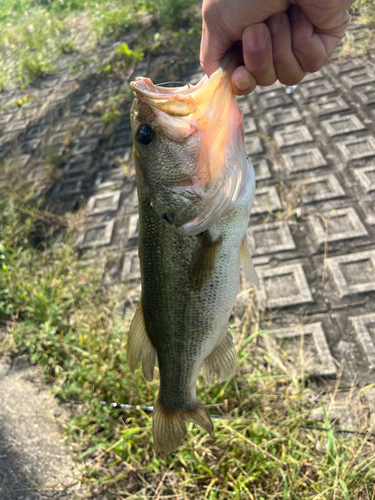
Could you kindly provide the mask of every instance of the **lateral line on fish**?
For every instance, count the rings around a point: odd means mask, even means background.
[[[344,429],[327,428],[318,426],[306,425],[300,424],[296,427],[300,429],[317,430],[327,432],[332,431],[336,433],[343,433],[373,437],[375,437],[375,433],[374,433]],[[144,406],[123,404],[112,402],[99,401],[100,406],[110,406],[115,409],[134,410],[138,410],[142,411],[146,413],[153,413],[155,407],[151,406]],[[239,417],[233,417],[222,415],[217,415],[209,414],[209,418],[228,420],[238,420]],[[272,421],[268,422],[264,422],[270,425],[282,427],[291,427],[294,423],[288,424],[277,422]],[[256,423],[256,420],[244,419],[244,423]]]

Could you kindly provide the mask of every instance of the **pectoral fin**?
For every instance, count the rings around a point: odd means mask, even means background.
[[[202,287],[210,278],[214,269],[219,248],[222,242],[222,236],[219,237],[214,240],[208,230],[197,236],[198,242],[197,246],[190,265],[188,273],[190,286],[193,290]]]
[[[240,251],[240,265],[243,272],[246,278],[258,288],[259,288],[259,282],[258,277],[254,268],[250,251],[247,241],[245,236],[242,243]]]
[[[127,356],[128,364],[132,372],[134,372],[139,362],[141,362],[144,376],[147,381],[152,381],[154,374],[154,369],[156,358],[156,350],[149,338],[146,329],[144,320],[141,300],[140,300],[130,327],[128,335],[127,350]]]
[[[203,362],[203,375],[208,385],[217,377],[221,381],[229,379],[233,374],[235,372],[237,359],[237,354],[231,334],[229,332],[225,332],[212,352]]]

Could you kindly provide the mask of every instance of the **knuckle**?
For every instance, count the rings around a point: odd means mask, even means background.
[[[275,50],[273,57],[274,65],[277,66],[284,67],[288,67],[290,62],[290,54],[285,52],[276,52]]]
[[[308,60],[304,61],[301,65],[304,71],[308,73],[314,73],[318,71],[323,67],[325,62],[320,59],[315,59],[317,60]]]
[[[291,86],[299,84],[303,79],[306,74],[304,71],[302,74],[301,72],[298,76],[296,75],[280,76],[279,79],[280,83],[281,83],[284,85]]]
[[[267,87],[273,85],[277,80],[277,78],[275,74],[273,75],[255,75],[256,80],[258,85]]]
[[[299,44],[297,45],[293,45],[293,52],[299,63],[302,69],[306,72],[313,73],[319,71],[324,65],[328,59],[321,51],[311,48],[309,51],[309,44],[303,45]]]
[[[267,58],[263,61],[257,61],[258,64],[246,64],[246,68],[250,74],[252,74],[256,79],[259,83],[259,80],[266,81],[273,79],[271,78],[276,78],[276,71],[273,62],[269,63]]]

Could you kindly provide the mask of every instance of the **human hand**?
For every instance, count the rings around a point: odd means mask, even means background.
[[[342,37],[350,19],[348,10],[354,1],[351,0],[267,0],[204,0],[202,8],[203,24],[200,59],[203,70],[210,76],[218,67],[225,53],[236,42],[242,42],[241,50],[244,64],[237,67],[232,76],[233,91],[238,95],[244,95],[252,92],[257,85],[266,86],[271,85],[278,80],[285,85],[294,85],[300,82],[307,72],[315,72],[321,69],[329,59]]]

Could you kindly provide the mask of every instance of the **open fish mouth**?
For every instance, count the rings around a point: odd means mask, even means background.
[[[218,83],[221,82],[221,86],[225,86],[232,73],[236,66],[236,58],[232,52],[228,52],[221,63],[219,68],[210,78],[205,75],[196,85],[187,84],[173,87],[165,86],[165,84],[154,84],[149,78],[141,77],[137,77],[136,80],[130,83],[130,87],[136,94],[140,101],[146,103],[155,108],[167,113],[172,116],[187,116],[197,111],[198,106],[204,103],[207,98],[207,87],[216,88]],[[173,82],[166,82],[168,85]]]
[[[198,91],[208,81],[207,77],[203,78],[197,85],[191,85],[187,84],[183,86],[175,87],[167,87],[155,84],[148,78],[142,77],[138,77],[135,81],[130,83],[130,87],[136,94],[140,101],[168,114],[172,116],[188,116],[196,111],[198,104],[191,94]]]

